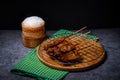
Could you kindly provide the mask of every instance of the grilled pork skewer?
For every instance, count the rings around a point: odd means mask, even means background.
[[[80,31],[86,28],[87,27],[85,27],[81,28],[81,29],[66,37],[61,37],[49,39],[45,41],[41,44],[41,48],[42,46],[45,51],[46,49],[48,56],[49,54],[52,59],[56,59],[61,62],[66,63],[74,63],[81,62],[82,58],[81,57],[78,53],[75,46],[79,44],[78,41],[80,41],[81,42],[87,40],[83,37],[86,37],[84,36],[80,38],[74,36]],[[87,32],[87,33],[84,34],[86,35],[90,33],[91,32]],[[78,42],[75,42],[76,41]]]
[[[64,41],[65,37],[58,37],[60,38],[55,38],[49,39],[45,41],[41,44],[41,48],[42,46],[46,51],[49,47],[54,46],[58,44],[63,41]]]

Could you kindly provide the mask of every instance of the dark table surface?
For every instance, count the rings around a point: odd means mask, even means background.
[[[112,28],[108,29],[91,29],[92,34],[98,36],[100,39],[100,41],[99,41],[104,47],[106,51],[107,56],[105,60],[102,64],[95,68],[89,70],[77,72],[71,72],[63,79],[66,80],[119,80],[120,78],[120,45],[120,28]],[[25,77],[13,74],[10,71],[10,69],[20,61],[23,57],[29,53],[32,49],[24,47],[22,43],[21,32],[21,30],[0,30],[0,80],[34,80],[33,78]],[[53,33],[57,31],[47,31],[47,35],[49,36],[53,34]]]

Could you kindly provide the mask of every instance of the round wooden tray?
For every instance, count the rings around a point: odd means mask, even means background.
[[[58,69],[61,70],[74,71],[80,71],[95,67],[97,65],[104,59],[105,53],[104,51],[99,57],[94,60],[86,62],[78,63],[79,64],[69,65],[70,66],[66,65],[68,66],[60,64],[57,60],[54,60],[50,58],[48,54],[46,54],[46,52],[42,50],[40,50],[40,44],[37,49],[37,55],[41,62],[42,62],[46,65],[52,68]]]

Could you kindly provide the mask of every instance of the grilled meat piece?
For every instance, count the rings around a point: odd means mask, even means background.
[[[64,40],[64,41],[60,43],[57,45],[59,49],[60,48],[64,46],[69,44],[68,43],[68,42]]]
[[[68,62],[72,63],[75,63],[83,61],[82,60],[82,58],[77,54],[75,50],[68,52],[65,54],[64,54],[56,59],[60,60],[61,62],[70,63]]]
[[[57,39],[54,40],[54,41],[51,42],[47,41],[48,43],[47,42],[48,45],[52,44],[52,46],[50,46],[47,48],[47,52],[51,57],[51,58],[55,57],[54,58],[59,60],[59,61],[67,63],[70,62],[74,63],[79,62],[80,62],[82,58],[78,55],[76,50],[74,49],[77,48],[73,45],[72,45],[70,41],[69,42],[63,39],[64,38],[59,38],[59,42],[58,44],[55,40]],[[54,44],[54,42],[55,42],[57,44]]]
[[[67,52],[72,50],[76,47],[74,46],[70,43],[66,42],[68,41],[64,41],[57,45],[57,46],[60,50],[62,52]]]
[[[63,52],[68,52],[74,49],[76,47],[72,46],[74,45],[68,44],[66,45],[65,45],[61,47],[60,46],[60,51]]]
[[[42,46],[46,51],[49,47],[54,46],[58,44],[63,41],[64,41],[65,37],[58,37],[60,38],[55,38],[49,39],[45,41],[41,44],[41,48]]]
[[[47,52],[50,56],[55,57],[62,55],[61,54],[61,52],[59,48],[56,47],[58,46],[56,46],[48,48]]]

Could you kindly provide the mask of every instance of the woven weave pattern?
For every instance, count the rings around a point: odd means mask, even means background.
[[[68,73],[64,71],[60,71],[53,69],[52,69],[46,66],[42,63],[40,62],[36,55],[36,49],[35,49],[31,52],[29,53],[31,54],[29,54],[19,63],[12,69],[12,73],[13,72],[17,74],[23,75],[27,75],[38,78],[44,78],[54,80],[59,80]]]
[[[83,57],[83,62],[88,62],[96,59],[101,56],[104,52],[104,51],[101,45],[95,41],[93,40],[89,40],[84,37],[76,36],[71,36],[67,38],[66,41],[71,44],[75,46],[76,50],[77,51],[79,55]]]

